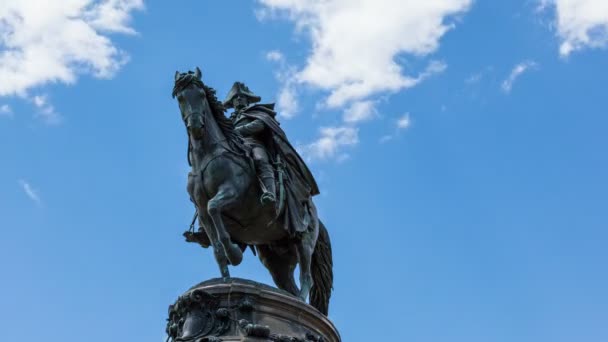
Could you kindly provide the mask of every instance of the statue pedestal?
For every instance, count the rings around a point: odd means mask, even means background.
[[[203,282],[186,291],[169,309],[169,318],[167,326],[167,334],[176,342],[186,341],[191,342],[245,341],[310,342],[340,342],[339,333],[329,319],[314,308],[284,291],[252,281],[236,278],[232,278],[226,281],[214,279]]]

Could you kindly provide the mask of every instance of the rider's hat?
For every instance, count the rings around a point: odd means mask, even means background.
[[[254,94],[244,83],[240,82],[235,82],[229,92],[226,98],[223,103],[225,108],[233,108],[232,101],[235,96],[239,94],[243,95],[247,97],[250,103],[255,103],[261,101],[261,97]]]

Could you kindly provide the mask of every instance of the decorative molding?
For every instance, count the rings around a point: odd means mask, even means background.
[[[231,312],[226,308],[219,307],[219,300],[214,296],[202,290],[198,289],[187,293],[179,297],[175,304],[169,306],[169,316],[166,331],[170,341],[181,342],[191,341],[196,342],[201,342],[206,341],[210,342],[218,340],[210,338],[220,336],[230,329],[231,323]]]
[[[215,279],[198,284],[181,296],[169,308],[166,331],[168,336],[167,342],[207,342],[240,341],[299,342],[340,342],[340,337],[336,329],[326,316],[302,301],[280,290],[248,280],[233,278],[227,280]]]

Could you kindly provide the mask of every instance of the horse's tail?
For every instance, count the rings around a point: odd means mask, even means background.
[[[329,301],[333,287],[333,265],[331,245],[329,235],[323,223],[319,220],[319,232],[317,242],[312,257],[312,263],[311,268],[313,283],[310,294],[310,304],[322,313],[326,315],[328,314]]]

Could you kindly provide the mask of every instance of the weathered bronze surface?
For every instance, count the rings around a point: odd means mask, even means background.
[[[195,72],[176,73],[173,95],[178,101],[182,119],[188,133],[188,161],[192,168],[188,177],[187,191],[197,210],[194,220],[198,219],[200,229],[184,233],[187,241],[197,243],[204,247],[212,247],[223,279],[227,281],[230,276],[228,265],[238,265],[242,260],[244,250],[249,246],[270,272],[276,285],[281,289],[305,301],[310,296],[310,304],[326,315],[333,284],[332,257],[329,234],[318,216],[312,199],[319,191],[311,172],[288,140],[276,119],[274,104],[257,104],[262,99],[241,82],[235,83],[223,104],[217,99],[214,90],[203,83],[200,71],[197,67]],[[295,284],[294,271],[297,264],[300,269],[300,288]],[[229,118],[225,116],[225,107],[236,109]],[[208,329],[224,330],[221,324]]]
[[[208,280],[193,287],[177,299],[176,303],[169,307],[169,317],[166,329],[168,337],[174,341],[190,341],[194,342],[215,341],[262,341],[323,342],[340,342],[339,332],[326,317],[306,304],[300,301],[287,292],[248,280],[232,278],[228,280],[220,279]]]

